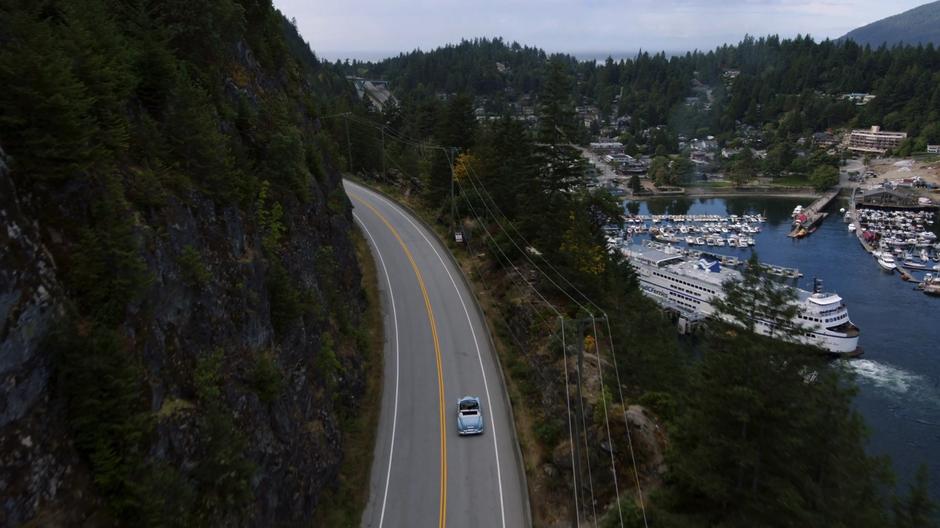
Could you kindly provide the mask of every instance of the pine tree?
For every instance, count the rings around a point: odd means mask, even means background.
[[[908,496],[903,498],[896,498],[893,506],[894,528],[934,528],[939,525],[935,516],[936,506],[930,498],[929,494],[927,466],[922,464],[918,469],[913,483],[911,483]]]
[[[699,519],[708,525],[745,526],[883,526],[886,521],[879,492],[888,480],[883,460],[870,458],[865,452],[863,425],[852,405],[853,390],[844,370],[828,366],[821,354],[808,347],[757,335],[753,318],[776,321],[793,319],[792,296],[773,283],[752,259],[741,281],[726,285],[726,298],[715,305],[721,320],[738,324],[714,322],[701,364],[696,367],[685,410],[677,423],[669,456],[670,468],[667,487],[658,505],[686,519]],[[799,332],[799,328],[777,323],[774,332],[779,338]]]
[[[63,44],[47,24],[33,20],[28,12],[16,11],[4,23],[10,36],[0,49],[0,127],[0,136],[5,148],[15,160],[18,178],[60,179],[78,175],[88,170],[100,156],[100,150],[91,142],[98,130],[91,115],[94,97],[73,71],[73,61],[63,48]]]

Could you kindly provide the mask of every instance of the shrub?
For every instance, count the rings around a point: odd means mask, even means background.
[[[182,251],[177,261],[181,269],[182,276],[190,286],[200,288],[206,285],[212,277],[210,272],[204,263],[199,252],[192,245],[186,245]]]
[[[147,498],[142,491],[138,480],[145,472],[146,441],[153,428],[153,420],[147,409],[143,383],[144,377],[139,362],[129,356],[131,350],[115,331],[97,325],[78,331],[75,322],[68,322],[64,331],[54,337],[52,345],[57,354],[57,378],[68,406],[68,422],[76,448],[89,463],[93,478],[109,509],[119,518],[131,519],[141,515]]]
[[[250,385],[261,401],[265,403],[271,403],[276,399],[283,389],[284,381],[284,376],[275,359],[273,352],[269,351],[258,354],[254,365],[250,374]]]
[[[667,422],[673,421],[678,413],[678,405],[672,394],[664,392],[654,391],[644,393],[637,402],[644,407],[648,408],[661,419]]]
[[[303,305],[301,293],[292,282],[285,268],[278,261],[273,261],[268,271],[267,284],[269,295],[271,323],[276,333],[281,334],[295,321],[303,314]]]

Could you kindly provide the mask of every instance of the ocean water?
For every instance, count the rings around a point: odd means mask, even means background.
[[[865,352],[860,358],[847,361],[847,366],[855,375],[859,390],[855,403],[870,429],[868,448],[872,454],[886,454],[891,457],[899,489],[904,492],[920,464],[927,464],[930,477],[930,492],[935,501],[940,502],[940,383],[940,298],[926,296],[896,274],[888,275],[880,270],[871,256],[862,248],[854,234],[849,232],[837,209],[845,205],[835,201],[830,207],[831,214],[813,234],[801,241],[788,238],[791,212],[797,204],[808,205],[808,199],[736,197],[732,198],[692,198],[660,199],[626,204],[629,211],[644,214],[722,214],[763,213],[769,220],[754,237],[759,258],[762,262],[800,269],[804,276],[797,284],[811,291],[814,277],[822,279],[825,291],[834,291],[844,298],[852,321],[861,328],[860,345]],[[747,258],[751,249],[709,247],[709,251]],[[940,218],[933,229],[940,229]]]

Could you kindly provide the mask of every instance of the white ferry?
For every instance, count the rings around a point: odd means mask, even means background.
[[[679,253],[647,246],[627,245],[620,250],[636,270],[642,291],[661,305],[694,316],[711,316],[714,312],[712,299],[724,297],[722,284],[730,280],[739,281],[742,277],[740,272],[722,266],[717,262],[686,257]],[[811,292],[794,287],[800,311],[793,323],[804,331],[795,338],[800,342],[816,346],[834,354],[843,355],[854,355],[858,353],[859,329],[851,321],[842,298],[834,293]],[[754,329],[764,335],[770,335],[771,325],[766,321],[758,319]]]

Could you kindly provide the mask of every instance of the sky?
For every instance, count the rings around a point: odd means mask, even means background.
[[[757,36],[776,34],[786,37],[809,33],[818,39],[838,38],[852,29],[923,4],[925,0],[500,0],[272,0],[288,18],[295,18],[300,32],[319,56],[330,60],[350,58],[373,60],[417,49],[428,50],[466,38],[502,36],[504,40],[542,48],[550,52],[566,52],[585,58],[631,55],[637,50],[677,52],[695,49],[710,49],[725,43],[737,43],[746,33]]]

